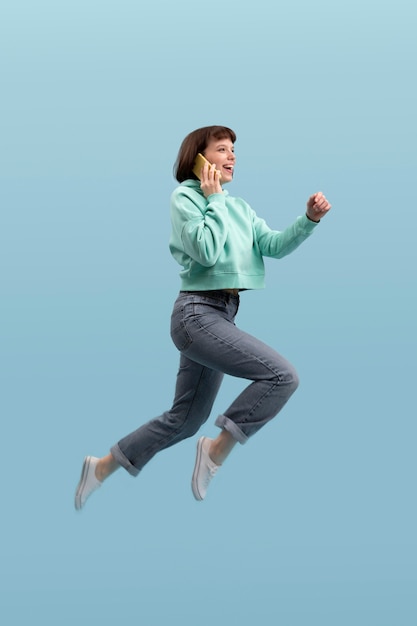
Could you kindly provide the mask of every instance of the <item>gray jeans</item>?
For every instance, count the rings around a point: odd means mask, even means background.
[[[148,461],[158,452],[195,434],[208,418],[223,378],[224,374],[252,381],[223,414],[216,419],[216,425],[228,431],[241,445],[278,413],[298,386],[298,376],[292,365],[270,347],[236,327],[234,320],[239,307],[239,296],[220,291],[180,292],[174,306],[171,321],[171,338],[181,354],[174,401],[171,409],[141,426],[111,448],[112,455],[131,475],[136,476]]]

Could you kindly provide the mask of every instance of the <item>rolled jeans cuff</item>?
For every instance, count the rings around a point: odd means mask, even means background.
[[[231,419],[224,415],[219,415],[215,421],[215,425],[229,432],[236,441],[243,445],[248,441],[248,437]]]
[[[110,451],[115,460],[125,469],[126,469],[129,474],[135,477],[141,472],[133,465],[131,463],[123,453],[120,448],[118,444],[113,445],[110,450]]]

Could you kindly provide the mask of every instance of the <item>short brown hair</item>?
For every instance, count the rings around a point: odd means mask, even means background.
[[[174,175],[178,182],[182,182],[188,179],[198,179],[192,171],[197,154],[204,151],[211,139],[218,139],[229,138],[234,144],[236,140],[236,134],[230,128],[223,126],[208,126],[194,130],[186,136],[181,145],[174,168]]]

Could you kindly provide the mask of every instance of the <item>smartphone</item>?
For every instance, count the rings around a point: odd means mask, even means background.
[[[211,163],[200,153],[198,153],[195,161],[193,169],[193,173],[201,180],[201,171],[205,164],[206,163],[208,163],[211,167]],[[219,178],[221,178],[221,174],[219,171]]]

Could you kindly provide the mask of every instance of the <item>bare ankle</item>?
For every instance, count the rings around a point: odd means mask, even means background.
[[[112,454],[110,454],[101,458],[98,462],[95,469],[95,475],[98,481],[102,482],[115,471],[120,467],[119,463],[115,460]]]
[[[216,440],[213,440],[210,445],[208,453],[211,460],[212,461],[217,465],[221,465],[222,464],[221,459],[218,453],[216,442]]]
[[[97,464],[95,470],[95,477],[101,482],[103,482],[105,480],[106,476],[104,473],[103,468],[103,462],[102,464],[103,459],[100,459]]]
[[[235,445],[237,441],[226,431],[224,429],[216,439],[212,440],[209,450],[209,456],[213,462],[217,465],[222,465],[225,460]]]

